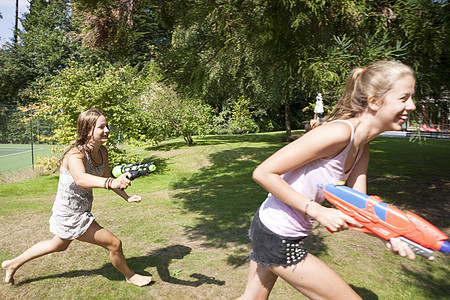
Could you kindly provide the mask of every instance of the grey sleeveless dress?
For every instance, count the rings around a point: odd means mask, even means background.
[[[84,234],[94,220],[94,218],[91,213],[93,198],[92,188],[85,188],[77,185],[71,175],[70,171],[61,168],[57,193],[52,210],[52,215],[49,221],[50,225],[50,231],[57,236],[63,239],[73,240]],[[86,173],[97,176],[102,176],[105,167],[102,150],[100,148],[102,160],[101,166],[94,166],[91,158],[87,154],[87,163],[85,166]]]

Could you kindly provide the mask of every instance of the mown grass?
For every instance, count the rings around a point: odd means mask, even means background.
[[[246,234],[252,217],[267,193],[251,180],[251,172],[260,162],[284,145],[281,141],[283,133],[269,133],[237,136],[209,136],[195,139],[198,145],[188,148],[180,138],[153,147],[132,149],[145,161],[155,161],[158,167],[157,173],[134,180],[127,193],[142,195],[143,201],[138,204],[128,204],[112,193],[104,190],[96,190],[93,210],[98,222],[121,239],[128,263],[136,272],[153,275],[154,282],[150,287],[138,288],[127,284],[110,263],[106,251],[100,247],[74,241],[67,251],[39,258],[23,266],[16,274],[17,286],[0,285],[0,299],[232,299],[238,297],[245,288],[248,263],[246,257],[251,248]],[[335,270],[365,299],[446,299],[450,293],[448,275],[450,270],[448,257],[441,253],[436,253],[437,260],[432,263],[420,258],[410,261],[391,254],[378,240],[353,231],[332,234],[317,225],[308,239],[308,247]],[[450,163],[448,157],[450,141],[430,141],[421,144],[403,139],[377,138],[372,144],[372,157],[369,169],[369,192],[381,196],[385,201],[405,209],[413,210],[437,225],[446,233],[450,233],[449,212]],[[0,261],[16,256],[34,243],[52,237],[47,228],[57,184],[57,174],[0,186]],[[280,279],[274,288],[270,299],[306,299]]]

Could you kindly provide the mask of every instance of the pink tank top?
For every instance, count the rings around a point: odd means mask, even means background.
[[[348,145],[338,154],[334,157],[329,159],[318,159],[301,167],[282,175],[282,178],[293,188],[301,194],[321,204],[324,200],[322,188],[327,184],[339,181],[346,181],[358,160],[359,160],[363,151],[360,150],[351,169],[346,174],[345,169],[345,162],[354,139],[354,126],[349,120],[337,120],[333,122],[346,122],[351,128],[351,136]],[[314,220],[303,213],[286,204],[269,193],[267,198],[262,204],[259,210],[259,216],[261,221],[265,226],[276,234],[288,237],[298,237],[307,236],[312,228]]]

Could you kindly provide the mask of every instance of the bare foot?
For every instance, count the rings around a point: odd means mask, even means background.
[[[5,277],[4,281],[5,283],[9,283],[10,285],[14,285],[14,279],[13,277],[16,270],[11,268],[10,269],[9,263],[12,261],[10,260],[6,260],[2,262],[1,266],[5,271]]]
[[[133,273],[131,276],[127,277],[126,276],[126,281],[133,284],[141,287],[147,285],[151,283],[152,277],[150,276],[145,276],[138,274]]]

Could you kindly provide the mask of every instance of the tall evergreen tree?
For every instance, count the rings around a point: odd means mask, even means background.
[[[65,0],[58,1],[38,0],[31,0],[29,12],[25,14],[21,20],[23,30],[18,32],[18,39],[17,43],[7,43],[0,53],[0,103],[18,102],[24,104],[32,100],[29,97],[36,78],[53,75],[57,70],[62,69],[67,65],[69,58],[78,47],[77,43],[73,43],[67,33],[72,30],[69,1]]]
[[[101,1],[73,0],[73,10],[77,26],[81,30],[73,36],[81,41],[84,47],[91,49],[101,50],[107,52],[113,61],[125,64],[129,63],[133,65],[145,64],[148,60],[155,59],[161,47],[167,44],[168,33],[160,24],[157,8],[153,0],[107,0]]]

